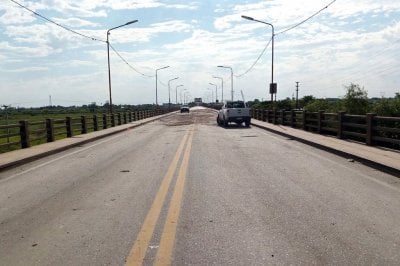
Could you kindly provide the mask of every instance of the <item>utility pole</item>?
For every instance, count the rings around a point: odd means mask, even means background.
[[[298,106],[298,94],[299,86],[299,82],[296,82],[296,109],[300,108]]]

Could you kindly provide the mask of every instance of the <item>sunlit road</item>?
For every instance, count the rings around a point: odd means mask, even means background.
[[[214,111],[198,108],[189,114],[176,114],[138,128],[73,149],[0,174],[0,265],[249,265],[400,265],[400,181],[396,178],[342,158],[254,127],[248,128],[231,127],[226,129],[217,126]]]

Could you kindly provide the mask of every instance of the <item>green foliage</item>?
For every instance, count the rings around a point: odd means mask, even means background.
[[[376,115],[383,116],[400,117],[400,96],[397,92],[396,95],[394,99],[391,99],[383,98],[379,100],[373,104],[372,112],[378,114]]]
[[[277,101],[276,106],[277,109],[280,110],[290,110],[295,108],[295,101],[294,101],[289,98],[287,98],[283,100]]]
[[[333,102],[326,99],[315,99],[304,106],[304,110],[312,112],[317,112],[321,110],[328,112],[338,112],[340,109],[340,102]]]
[[[345,86],[346,92],[346,94],[343,99],[343,105],[344,109],[347,113],[354,114],[360,114],[360,115],[368,113],[370,109],[367,91],[363,88],[360,87],[360,85],[351,83],[349,86]]]
[[[299,107],[304,107],[310,103],[313,103],[311,102],[315,101],[315,97],[311,96],[313,95],[307,95],[309,96],[304,96],[303,98],[299,100]]]

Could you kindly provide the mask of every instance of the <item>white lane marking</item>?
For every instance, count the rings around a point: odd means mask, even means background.
[[[12,175],[1,179],[0,182],[0,184],[7,181],[8,180],[27,173],[55,162],[70,156],[81,152],[87,150],[105,143],[117,138],[118,138],[124,135],[116,135],[118,136],[111,137],[105,140],[99,142],[95,144],[91,145],[87,147],[82,148],[73,152],[71,152],[62,156],[51,160],[44,163],[40,164],[28,169],[18,173]]]

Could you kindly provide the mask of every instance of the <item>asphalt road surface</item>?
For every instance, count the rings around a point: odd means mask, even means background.
[[[175,114],[155,122],[42,159],[15,169],[0,173],[0,265],[250,265],[400,265],[400,183],[399,179],[359,164],[254,127],[248,128],[233,126],[225,129],[217,126],[215,112],[207,109],[196,109],[187,114]]]

